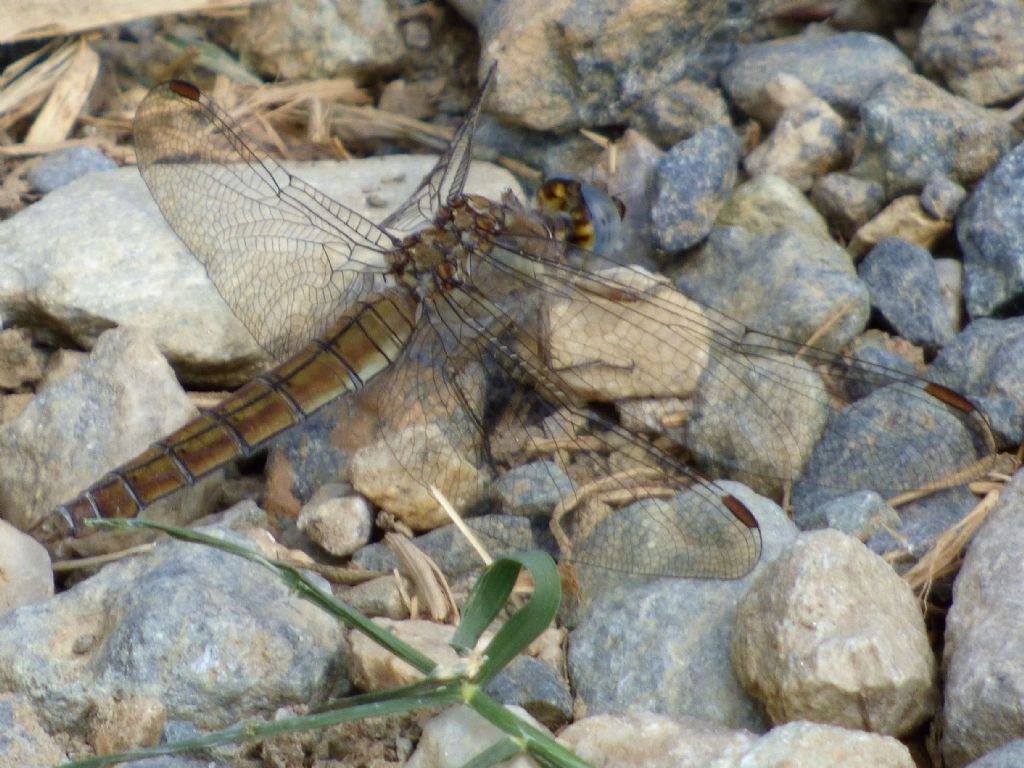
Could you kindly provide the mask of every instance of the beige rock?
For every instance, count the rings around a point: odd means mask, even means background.
[[[19,606],[42,600],[53,595],[54,591],[53,577],[49,555],[41,544],[9,524],[0,519],[0,615]]]
[[[748,766],[788,768],[822,768],[835,766],[845,768],[914,768],[915,764],[907,747],[895,738],[809,722],[794,722],[775,728],[739,754],[733,749],[723,759],[709,764],[715,768],[744,768]]]
[[[139,697],[106,698],[97,703],[88,723],[89,740],[98,755],[107,755],[139,748],[156,746],[160,740],[167,717],[166,709],[159,700]]]
[[[373,523],[373,516],[364,498],[350,494],[346,485],[328,484],[318,489],[302,509],[297,520],[297,527],[324,550],[336,556],[349,555],[368,542]]]
[[[600,288],[595,284],[581,285],[587,301],[560,300],[551,304],[548,314],[549,353],[552,365],[579,395],[590,400],[611,401],[632,397],[672,396],[685,397],[693,393],[708,361],[710,341],[703,309],[662,281],[641,270],[621,267],[605,271],[602,276],[624,288],[616,295],[601,295],[613,289]],[[623,309],[624,304],[630,307],[628,314]]]
[[[878,243],[887,238],[898,237],[929,249],[942,237],[950,231],[952,226],[951,222],[938,220],[928,215],[921,205],[918,195],[907,195],[895,199],[873,218],[857,230],[848,246],[847,250],[854,259],[858,260],[868,253]]]
[[[747,731],[730,729],[717,724],[691,717],[674,718],[649,712],[639,712],[621,715],[596,715],[578,720],[569,726],[559,735],[559,739],[596,768],[707,768],[729,751],[740,752],[754,744],[756,737]]]
[[[27,329],[13,328],[0,331],[0,388],[13,389],[36,382],[42,377],[44,356],[41,352],[33,348],[31,335]]]
[[[752,233],[768,235],[783,229],[796,228],[824,238],[830,237],[826,221],[798,188],[788,181],[770,173],[762,173],[736,187],[716,217],[716,226],[739,226]]]
[[[845,120],[823,100],[813,97],[784,109],[769,137],[745,157],[744,166],[750,175],[770,174],[782,177],[803,191],[809,190],[816,179],[841,164],[846,154]]]
[[[357,490],[381,508],[391,513],[415,531],[427,531],[448,523],[449,519],[429,490],[429,485],[436,486],[458,512],[463,512],[479,500],[487,487],[487,475],[457,449],[442,426],[433,422],[412,425],[357,451],[353,457],[349,468],[350,480]]]
[[[738,607],[732,635],[732,655],[735,672],[747,692],[762,701],[774,723],[808,720],[898,736],[907,734],[931,716],[937,704],[936,668],[919,607],[908,585],[895,574],[891,567],[857,540],[831,529],[801,535],[791,549],[759,573]]]

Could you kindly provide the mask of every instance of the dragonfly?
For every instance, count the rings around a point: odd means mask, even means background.
[[[260,151],[207,95],[183,80],[155,87],[138,108],[134,128],[139,168],[166,221],[203,265],[219,293],[256,340],[280,363],[53,511],[36,526],[35,535],[48,544],[87,533],[89,518],[132,518],[144,508],[262,446],[338,398],[371,392],[399,413],[406,442],[388,442],[403,468],[426,486],[435,481],[429,457],[438,436],[485,462],[496,460],[486,433],[508,425],[521,427],[513,441],[528,453],[553,452],[574,474],[574,487],[552,513],[551,526],[564,561],[630,574],[738,579],[758,562],[762,548],[761,526],[749,506],[718,481],[735,477],[765,493],[780,493],[799,480],[808,461],[840,460],[820,439],[831,419],[869,420],[849,391],[852,381],[900,389],[915,402],[878,432],[922,429],[935,422],[953,424],[977,450],[967,456],[939,444],[919,471],[884,463],[843,493],[867,488],[892,496],[965,482],[995,449],[986,417],[967,397],[938,384],[756,331],[677,292],[668,282],[637,267],[615,265],[603,255],[620,213],[611,197],[573,179],[554,179],[541,187],[539,206],[530,208],[509,193],[497,201],[464,192],[474,136],[485,96],[496,74],[492,67],[455,137],[410,198],[378,224],[328,197]],[[709,385],[728,392],[753,394],[754,406],[729,427],[738,445],[750,431],[771,437],[765,446],[712,457],[626,421],[610,399],[633,396],[694,398]],[[423,402],[439,401],[447,419],[432,421]],[[686,492],[686,504],[677,504],[671,494]],[[611,380],[611,394],[593,382]]]

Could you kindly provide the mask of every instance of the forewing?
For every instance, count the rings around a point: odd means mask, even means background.
[[[489,70],[470,109],[444,152],[413,194],[384,220],[381,226],[389,230],[410,231],[425,223],[431,223],[440,207],[461,195],[465,185],[472,157],[472,144],[482,105],[496,71],[496,63]]]
[[[225,301],[258,342],[276,358],[285,357],[325,328],[357,292],[363,291],[372,280],[368,273],[386,270],[386,254],[396,246],[392,237],[371,221],[314,189],[254,147],[221,109],[195,87],[181,81],[170,81],[154,88],[139,107],[133,124],[139,168],[165,219],[203,265]]]

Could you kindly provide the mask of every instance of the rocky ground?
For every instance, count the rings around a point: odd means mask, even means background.
[[[451,126],[492,62],[499,72],[478,136],[484,155],[521,173],[479,160],[466,188],[495,200],[510,188],[524,200],[542,173],[569,172],[603,184],[626,203],[625,230],[609,258],[665,273],[673,290],[776,338],[858,356],[964,392],[988,417],[999,451],[1018,454],[1024,438],[1024,172],[1018,101],[1024,94],[1024,4],[1010,0],[912,5],[857,2],[801,4],[801,14],[773,11],[770,3],[570,2],[378,4],[271,4],[228,19],[144,20],[95,38],[109,84],[141,59],[168,59],[151,42],[167,30],[218,43],[253,76],[292,83],[349,77],[388,110]],[[375,690],[407,680],[377,648],[344,631],[251,563],[169,541],[83,577],[62,572],[56,597],[50,556],[19,530],[197,412],[212,391],[238,387],[268,360],[164,221],[136,171],[81,147],[41,157],[22,170],[29,184],[0,228],[0,765],[33,766],[175,739],[359,690]],[[588,582],[595,594],[492,682],[491,694],[523,710],[597,766],[1012,766],[1024,764],[1021,604],[1024,600],[1024,480],[1009,462],[980,480],[895,509],[877,494],[820,495],[821,488],[851,487],[845,471],[866,468],[872,477],[926,474],[943,457],[972,447],[944,421],[913,436],[891,426],[912,420],[916,403],[893,400],[879,404],[878,426],[864,436],[834,424],[832,462],[809,464],[793,495],[721,481],[758,518],[764,542],[759,564],[743,579]],[[323,567],[324,586],[434,655],[450,654],[451,625],[411,617],[392,553],[380,540],[383,510],[420,533],[441,523],[416,484],[394,491],[394,442],[375,445],[357,401],[344,401],[277,442],[266,464],[233,469],[159,504],[165,517],[202,524],[271,552],[300,552],[332,567],[350,561],[378,576],[352,587]],[[458,766],[490,743],[492,728],[470,710],[456,708],[217,751],[205,758],[161,758],[139,766]],[[499,477],[454,458],[442,473],[473,489],[471,526],[516,550],[544,544],[535,521],[575,488],[557,461],[535,459]],[[289,167],[342,203],[378,221],[407,197],[434,160],[398,153],[405,139],[361,134],[350,142],[382,156],[342,163],[328,159]],[[728,421],[697,419],[660,435],[711,454],[727,452],[736,436],[757,455],[783,453],[777,434],[760,434],[752,402],[725,400]],[[478,560],[461,537],[447,525],[415,537],[460,594]],[[672,397],[632,394],[615,397],[622,422],[648,425]],[[82,553],[106,552],[125,541],[96,537]],[[326,148],[310,108],[308,138]],[[581,127],[602,133],[608,147],[579,133]],[[212,80],[201,59],[189,77]],[[756,402],[764,392],[728,385]]]

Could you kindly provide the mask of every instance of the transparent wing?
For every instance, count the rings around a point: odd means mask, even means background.
[[[412,231],[422,224],[432,222],[441,206],[453,200],[463,192],[472,157],[472,142],[482,105],[496,72],[496,63],[489,70],[469,111],[446,149],[434,167],[411,196],[381,223],[384,228],[402,231]]]
[[[322,331],[357,294],[367,289],[372,280],[367,274],[387,269],[387,254],[397,246],[393,238],[377,225],[298,179],[247,142],[225,113],[195,87],[181,81],[170,81],[154,88],[139,107],[133,127],[140,170],[165,219],[204,266],[225,301],[258,342],[276,358],[285,356]]]

